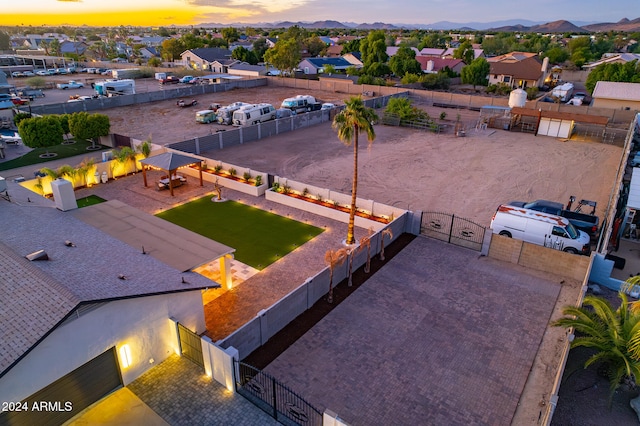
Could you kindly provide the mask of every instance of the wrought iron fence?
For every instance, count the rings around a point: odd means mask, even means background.
[[[486,230],[484,226],[478,224],[468,219],[456,216],[452,214],[437,212],[423,212],[421,222],[421,234],[457,245],[477,250],[481,250]]]
[[[248,364],[238,361],[234,361],[234,370],[236,391],[251,402],[276,419],[281,424],[294,426],[299,425],[322,426],[322,412],[290,389],[268,374]]]

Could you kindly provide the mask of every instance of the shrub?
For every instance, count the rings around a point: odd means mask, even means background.
[[[262,175],[257,175],[254,180],[255,182],[255,186],[259,186],[262,185]]]
[[[440,117],[441,120],[445,120],[447,115],[446,112],[442,111],[444,112],[441,112],[439,117]]]
[[[214,167],[214,171],[215,173],[219,173],[222,169],[222,166],[219,164]]]
[[[527,99],[529,100],[533,100],[534,99],[538,96],[539,90],[537,87],[530,87],[526,88],[527,95]]]
[[[252,177],[252,175],[247,171],[243,173],[243,179],[248,182]]]
[[[235,168],[232,167],[228,169],[228,172],[230,176],[235,176],[237,172]]]

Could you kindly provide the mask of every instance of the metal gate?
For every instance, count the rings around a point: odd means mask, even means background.
[[[452,214],[436,212],[423,212],[421,223],[421,234],[457,245],[481,251],[486,228],[466,218],[457,217]]]
[[[204,368],[204,363],[203,359],[201,338],[198,335],[182,325],[183,324],[178,323],[179,338],[181,354],[185,357],[201,367]]]
[[[301,425],[322,426],[323,416],[321,412],[297,394],[271,376],[250,365],[234,360],[234,371],[236,392],[240,394],[277,420],[281,424],[294,426]]]

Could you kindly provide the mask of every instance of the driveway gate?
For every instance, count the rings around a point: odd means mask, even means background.
[[[269,375],[250,365],[234,360],[234,371],[236,392],[240,394],[284,425],[302,425],[321,426],[323,422],[323,416],[320,411],[290,389]]]
[[[480,251],[482,246],[486,228],[466,218],[457,217],[453,214],[434,212],[423,212],[421,223],[421,234],[461,246]]]
[[[180,350],[182,355],[204,369],[204,363],[203,359],[201,338],[198,335],[182,325],[183,324],[178,323],[180,346]]]

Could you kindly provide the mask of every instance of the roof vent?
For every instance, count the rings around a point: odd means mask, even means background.
[[[33,261],[49,260],[49,257],[47,253],[43,250],[38,250],[38,251],[28,254],[26,257],[28,260]]]

